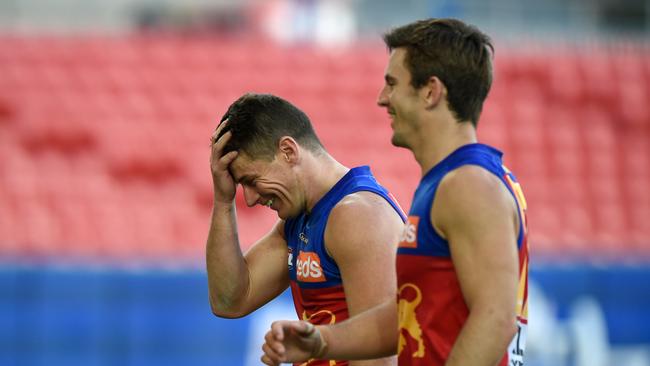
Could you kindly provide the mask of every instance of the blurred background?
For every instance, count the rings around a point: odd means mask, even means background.
[[[650,366],[650,0],[438,0],[274,0],[270,1],[186,0],[1,0],[0,5],[0,365],[259,365],[261,336],[273,319],[296,317],[287,293],[249,317],[237,320],[218,319],[210,313],[203,256],[213,196],[209,168],[209,137],[228,105],[246,91],[275,93],[307,111],[327,149],[346,166],[368,164],[407,210],[420,175],[410,153],[391,146],[389,120],[374,101],[382,85],[387,53],[379,35],[391,27],[426,17],[458,17],[476,25],[493,37],[496,50],[494,84],[479,125],[479,138],[505,151],[505,163],[514,171],[527,194],[531,235],[530,312],[527,366]],[[248,209],[238,194],[240,239],[244,249],[271,227],[276,215],[265,208]]]

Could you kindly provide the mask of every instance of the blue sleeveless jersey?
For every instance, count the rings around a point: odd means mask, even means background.
[[[348,311],[340,272],[336,263],[327,252],[324,241],[324,234],[329,215],[333,207],[347,195],[361,191],[372,192],[384,198],[405,221],[405,215],[391,194],[377,183],[368,166],[363,166],[352,169],[333,186],[317,203],[309,214],[303,213],[297,217],[288,219],[285,224],[285,236],[288,246],[289,256],[288,263],[291,288],[295,307],[300,319],[316,324],[332,324],[348,318]],[[306,365],[313,366],[321,365],[334,366],[348,365],[346,361],[336,361],[312,360]]]
[[[448,242],[439,235],[432,226],[430,213],[439,184],[448,173],[464,165],[477,165],[490,172],[500,179],[514,197],[519,209],[520,225],[517,243],[519,251],[519,285],[517,297],[517,321],[519,330],[499,365],[523,365],[527,322],[527,301],[528,257],[526,203],[520,187],[512,173],[503,166],[501,152],[489,146],[481,144],[469,144],[459,148],[431,169],[422,179],[415,193],[404,234],[398,246],[397,261],[399,328],[398,352],[400,365],[444,365],[454,343],[467,318],[469,312],[461,291],[452,261]]]

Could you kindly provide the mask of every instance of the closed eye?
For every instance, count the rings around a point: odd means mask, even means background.
[[[252,186],[255,179],[253,176],[245,175],[244,175],[240,177],[235,177],[235,182],[238,184]]]
[[[397,82],[397,80],[393,77],[389,75],[385,75],[385,81],[386,85],[390,86],[394,86]]]

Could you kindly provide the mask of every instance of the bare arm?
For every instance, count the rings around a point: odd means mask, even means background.
[[[362,192],[345,198],[331,213],[325,236],[326,245],[341,270],[351,319],[334,325],[312,327],[307,322],[285,321],[275,322],[266,337],[262,361],[269,365],[277,365],[281,362],[294,361],[304,361],[310,358],[360,360],[395,355],[397,347],[397,322],[395,261],[396,245],[404,227],[403,222],[385,200],[371,193]],[[395,357],[386,359],[354,362],[354,365],[394,365]]]
[[[277,366],[284,362],[302,362],[312,358],[325,359],[341,359],[350,360],[369,359],[394,355],[397,349],[397,307],[395,299],[391,299],[375,307],[350,318],[346,321],[329,326],[314,326],[304,321],[277,321],[273,323],[270,331],[266,334],[263,348],[264,354],[260,360],[267,365]],[[364,361],[373,365],[383,361]]]
[[[334,359],[367,359],[396,355],[398,334],[397,329],[397,307],[395,299],[390,299],[379,305],[355,316],[348,321],[329,327],[319,327],[328,350],[327,357]],[[367,364],[375,365],[377,361],[367,361]],[[394,356],[389,360],[395,360]]]
[[[518,260],[516,239],[518,230],[518,219],[516,205],[511,195],[497,177],[477,166],[465,166],[447,175],[440,184],[431,213],[432,225],[448,240],[453,261],[465,301],[469,309],[469,316],[454,345],[447,361],[446,366],[463,365],[496,365],[504,355],[510,342],[516,331],[516,299],[518,276]]]
[[[246,254],[242,254],[236,234],[236,226],[226,227],[230,220],[226,219],[227,215],[234,217],[234,207],[230,212],[226,209],[218,213],[219,208],[214,207],[212,223],[206,247],[206,256],[210,302],[213,313],[220,317],[233,318],[245,316],[277,296],[288,287],[289,281],[287,266],[287,248],[282,232],[283,221],[279,221],[269,233],[250,248]]]
[[[341,272],[349,314],[354,316],[388,301],[395,302],[397,284],[395,266],[396,247],[404,226],[403,221],[386,200],[376,194],[364,191],[347,196],[331,211],[325,234],[325,242],[327,249],[335,260]],[[352,362],[350,366],[377,365],[396,365],[396,359],[388,359],[363,362]]]
[[[210,302],[213,313],[218,316],[231,318],[244,316],[258,308],[282,292],[288,285],[287,248],[283,233],[283,221],[279,221],[269,233],[255,244],[251,248],[244,256],[241,251],[237,231],[235,203],[234,202],[236,184],[228,169],[229,165],[237,157],[237,151],[223,155],[221,151],[230,137],[230,132],[226,132],[219,140],[215,141],[221,129],[226,125],[224,121],[212,136],[211,166],[214,190],[214,205],[206,247],[206,261]]]

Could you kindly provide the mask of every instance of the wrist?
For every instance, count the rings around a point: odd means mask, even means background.
[[[319,340],[315,349],[313,353],[313,358],[318,359],[323,359],[327,353],[329,349],[329,341],[328,343],[329,335],[329,328],[324,326],[315,326],[316,330]],[[326,337],[325,333],[328,333]]]
[[[233,197],[233,199],[228,201],[228,200],[221,199],[216,196],[215,196],[213,200],[213,210],[216,211],[224,211],[229,212],[234,211],[235,207],[235,201]]]

